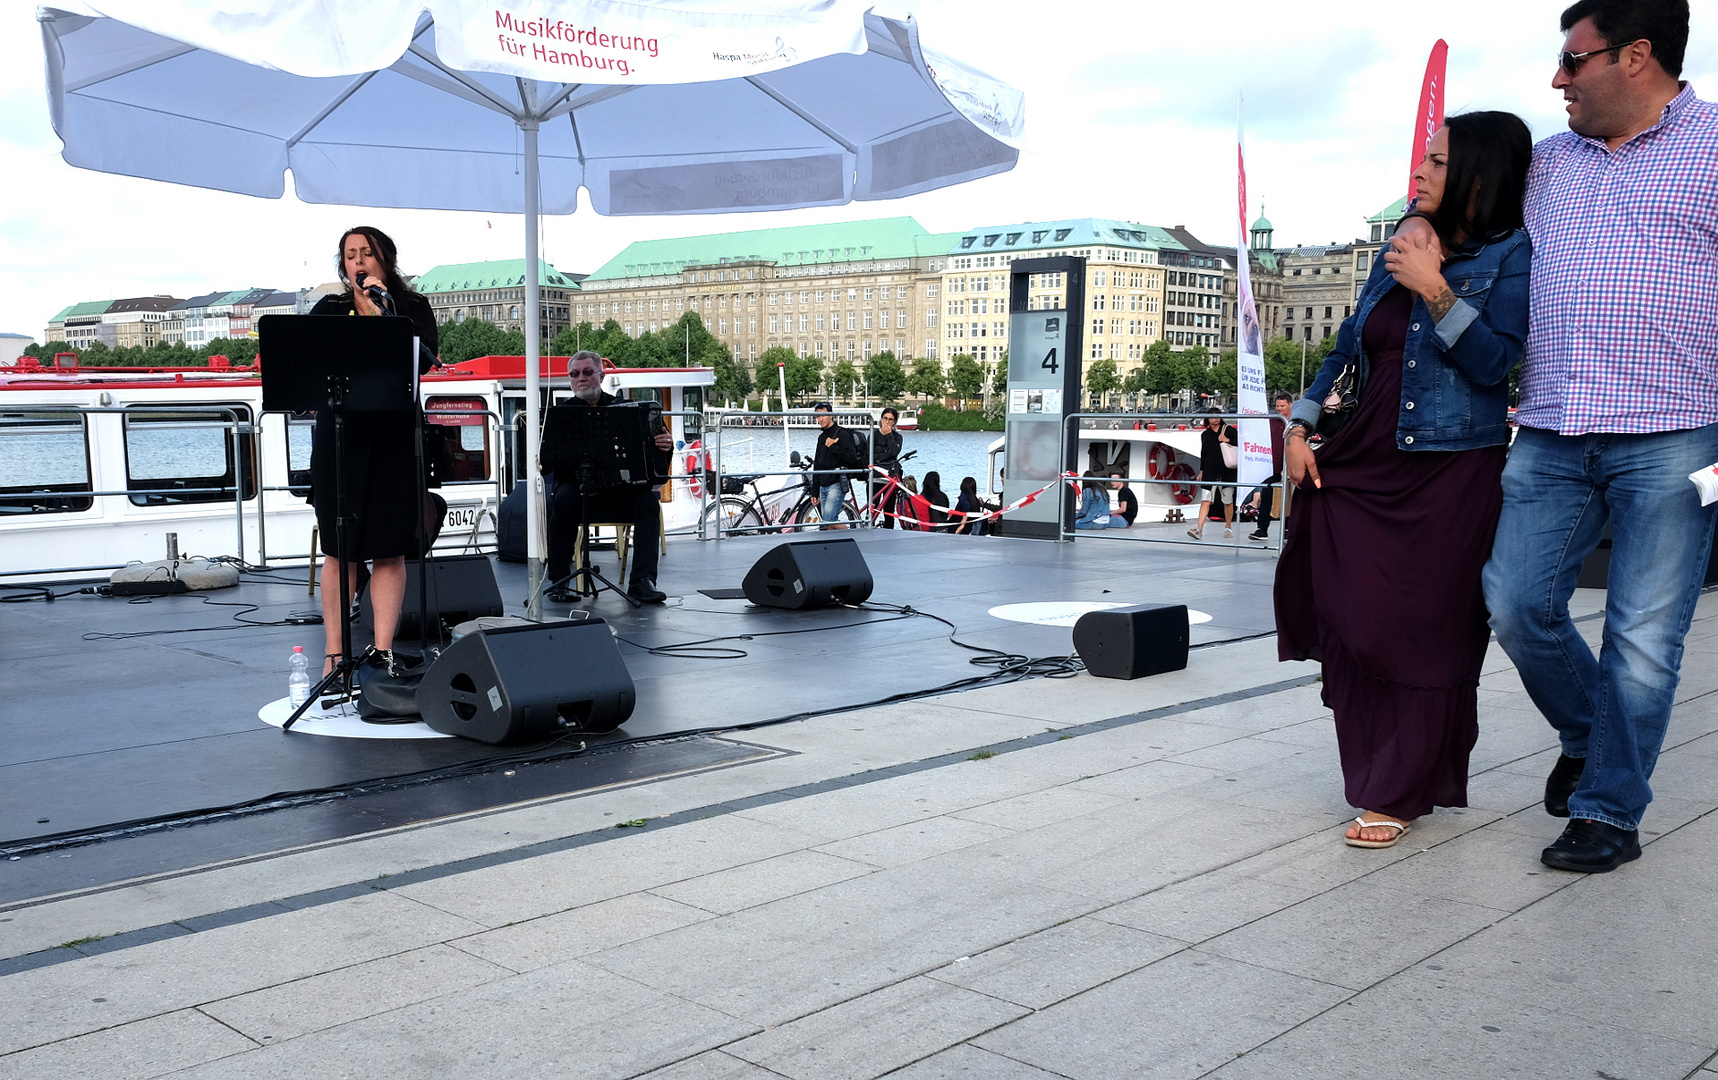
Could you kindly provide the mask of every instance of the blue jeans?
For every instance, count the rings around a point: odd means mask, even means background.
[[[1703,508],[1688,474],[1718,461],[1718,424],[1696,429],[1650,434],[1591,434],[1571,437],[1523,427],[1514,442],[1503,476],[1504,500],[1494,548],[1482,578],[1491,625],[1537,707],[1559,733],[1563,753],[1586,761],[1578,788],[1569,801],[1571,815],[1633,830],[1653,797],[1649,782],[1667,730],[1687,634],[1710,556],[1718,505]],[[1596,547],[1607,519],[1613,524],[1613,541],[1602,643],[1596,659],[1569,616],[1568,605],[1583,559]]]
[[[821,486],[819,490],[819,514],[821,522],[836,522],[840,520],[841,509],[849,489],[847,480],[843,479],[833,484]]]
[[[1084,517],[1077,519],[1075,524],[1077,529],[1128,528],[1129,524],[1124,516],[1118,513],[1110,514],[1106,522],[1100,524],[1095,517],[1089,519]]]

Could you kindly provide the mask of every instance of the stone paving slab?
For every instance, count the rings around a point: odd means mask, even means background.
[[[1395,849],[1365,852],[1341,844],[1344,807],[1330,721],[1304,665],[1274,665],[1269,640],[1206,650],[1175,681],[1044,680],[746,734],[789,753],[753,764],[554,800],[0,912],[0,955],[17,956],[92,933],[130,932],[56,951],[53,963],[0,978],[0,1077],[558,1076],[716,1080],[774,1077],[1067,1078],[1718,1077],[1718,783],[1718,693],[1718,599],[1706,596],[1660,772],[1642,860],[1598,878],[1547,871],[1536,856],[1563,826],[1538,806],[1556,742],[1495,650],[1488,661],[1470,808],[1425,817]],[[1215,685],[1241,693],[1208,703]]]

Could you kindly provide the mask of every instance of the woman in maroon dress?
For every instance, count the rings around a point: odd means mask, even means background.
[[[1477,683],[1489,636],[1480,582],[1501,507],[1500,477],[1506,455],[1508,374],[1522,356],[1527,327],[1530,245],[1522,228],[1522,199],[1532,140],[1524,123],[1508,113],[1482,112],[1449,118],[1415,173],[1417,214],[1431,223],[1440,243],[1422,246],[1399,236],[1375,266],[1353,316],[1342,325],[1335,350],[1290,416],[1284,462],[1297,491],[1277,572],[1275,598],[1281,659],[1321,659],[1323,699],[1334,715],[1348,802],[1363,811],[1346,830],[1348,844],[1388,848],[1435,806],[1465,806],[1468,757],[1477,739]],[[1306,440],[1314,429],[1326,434],[1316,459]]]

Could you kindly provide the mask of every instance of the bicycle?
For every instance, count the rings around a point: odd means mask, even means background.
[[[915,511],[911,493],[903,486],[900,476],[892,470],[883,485],[876,490],[866,511],[867,522],[873,527],[888,527],[883,523],[892,521],[895,527],[905,530],[916,531],[926,529],[928,524],[921,520]],[[915,456],[917,451],[910,451],[897,458],[897,465],[903,464]]]
[[[705,535],[714,535],[718,520],[723,534],[734,532],[792,532],[833,523],[821,521],[818,491],[811,483],[809,471],[812,462],[793,450],[789,458],[792,468],[808,471],[797,481],[765,492],[758,483],[766,474],[744,475],[723,475],[719,479],[711,472],[706,472],[706,483],[721,496],[704,511],[703,522]],[[860,521],[860,512],[850,489],[837,521],[851,525]]]

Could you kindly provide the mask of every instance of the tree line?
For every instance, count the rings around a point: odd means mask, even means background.
[[[1159,340],[1146,350],[1142,364],[1121,375],[1114,360],[1107,358],[1088,362],[1084,371],[1088,391],[1101,395],[1117,391],[1170,396],[1190,391],[1193,395],[1232,396],[1238,384],[1238,351],[1234,348],[1225,349],[1215,360],[1205,346],[1194,346],[1181,351],[1174,350],[1167,341]],[[1306,347],[1304,355],[1304,383],[1302,346],[1285,338],[1274,339],[1266,344],[1264,360],[1266,386],[1296,391],[1312,379],[1335,344],[1334,336]]]
[[[207,366],[211,356],[225,355],[234,366],[249,365],[255,358],[259,349],[255,338],[229,339],[219,338],[211,340],[205,347],[193,349],[180,342],[171,343],[161,342],[149,347],[137,346],[110,347],[99,341],[77,348],[64,341],[52,341],[42,345],[33,344],[25,348],[22,355],[35,358],[46,366],[51,364],[56,353],[75,353],[81,366],[148,367],[188,367]]]
[[[953,357],[946,371],[936,360],[904,358],[886,350],[863,360],[802,356],[789,347],[777,346],[764,350],[753,364],[734,356],[731,347],[709,332],[699,314],[687,311],[675,322],[657,331],[628,335],[613,318],[598,327],[587,321],[561,331],[544,349],[552,355],[566,356],[582,349],[595,352],[621,367],[708,366],[715,372],[712,400],[740,402],[755,396],[778,396],[784,376],[789,399],[799,404],[821,395],[831,386],[835,395],[852,398],[866,393],[878,401],[902,401],[905,395],[916,395],[926,401],[952,396],[971,400],[982,396],[987,368],[967,354]],[[454,364],[485,355],[522,355],[526,348],[522,332],[504,330],[485,320],[469,319],[441,326],[440,346],[443,363]],[[1003,369],[996,389],[1007,380]]]
[[[965,353],[951,357],[946,368],[936,360],[903,358],[887,350],[860,361],[802,356],[781,345],[764,350],[753,366],[734,356],[730,347],[708,331],[698,313],[685,312],[678,321],[657,331],[630,336],[611,318],[598,327],[587,321],[566,329],[542,346],[547,353],[564,356],[586,348],[624,367],[708,366],[715,370],[714,401],[736,401],[779,393],[778,363],[783,366],[789,399],[799,404],[822,394],[830,384],[837,396],[852,398],[867,393],[876,401],[902,401],[910,394],[926,402],[952,397],[970,401],[983,397],[987,378],[994,394],[1006,390],[1006,353],[1000,362],[985,364]],[[1230,347],[1215,359],[1203,345],[1177,351],[1161,339],[1145,350],[1143,362],[1122,375],[1113,359],[1090,360],[1084,369],[1087,390],[1100,395],[1115,392],[1230,396],[1237,384],[1237,351]],[[207,366],[210,356],[225,355],[234,366],[250,365],[259,351],[256,338],[218,338],[195,350],[180,342],[111,348],[99,341],[77,349],[62,341],[27,346],[23,354],[50,365],[55,353],[76,352],[80,366],[177,367]],[[525,336],[480,318],[441,324],[439,335],[441,359],[450,365],[486,355],[524,355]],[[1267,387],[1299,389],[1314,376],[1335,343],[1332,337],[1307,347],[1303,356],[1301,344],[1279,337],[1266,344],[1264,362]]]

